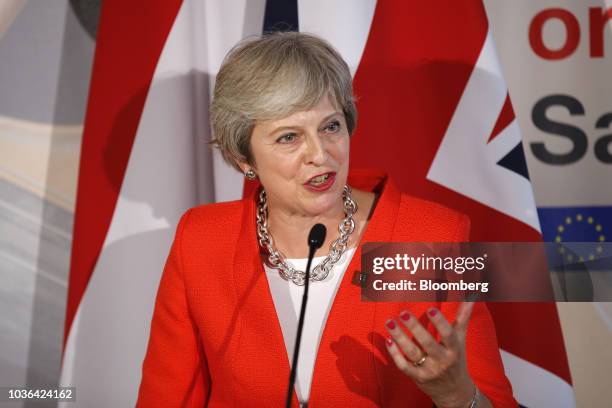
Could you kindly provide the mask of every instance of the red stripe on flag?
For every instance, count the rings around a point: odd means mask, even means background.
[[[354,82],[360,116],[357,131],[351,142],[351,165],[355,167],[374,167],[386,169],[396,180],[403,191],[445,204],[469,215],[472,221],[472,241],[541,241],[541,236],[537,231],[513,218],[428,180],[427,173],[461,97],[484,43],[488,29],[487,18],[481,0],[460,1],[438,1],[434,8],[429,2],[385,0],[377,4],[368,40]],[[491,304],[490,308],[496,324],[500,345],[503,349],[545,369],[571,383],[570,375],[557,312],[553,304]]]
[[[105,0],[102,7],[82,144],[74,229],[64,337],[64,348],[75,315],[97,261],[110,225],[149,87],[165,42],[181,5],[182,0],[125,1],[117,0]]]
[[[503,107],[500,113],[496,123],[487,142],[488,144],[505,129],[515,118],[515,116],[509,94],[507,94]]]
[[[557,310],[554,303],[492,303],[488,305],[496,325],[496,330],[499,342],[501,348],[555,374],[570,384],[572,384],[571,376],[566,356],[567,356]]]

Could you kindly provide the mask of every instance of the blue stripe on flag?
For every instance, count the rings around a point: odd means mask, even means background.
[[[263,32],[288,31],[299,31],[298,12],[297,0],[267,0],[266,3],[263,28]]]

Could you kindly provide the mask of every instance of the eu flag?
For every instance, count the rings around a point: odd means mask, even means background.
[[[548,242],[608,242],[612,241],[612,206],[595,206],[591,207],[539,207],[538,212],[544,240]]]

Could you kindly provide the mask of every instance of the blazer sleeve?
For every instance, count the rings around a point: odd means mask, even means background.
[[[155,304],[148,347],[142,369],[142,377],[136,407],[200,407],[204,406],[209,394],[210,380],[206,359],[198,333],[197,327],[190,314],[186,296],[181,244],[184,229],[189,217],[189,211],[181,219],[177,228],[176,236],[167,259],[160,283]]]

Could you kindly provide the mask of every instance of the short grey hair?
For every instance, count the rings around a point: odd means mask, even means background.
[[[331,103],[344,114],[349,134],[353,133],[358,118],[352,87],[352,79],[349,68],[338,52],[326,41],[314,35],[296,32],[278,32],[244,40],[235,46],[225,57],[216,80],[213,98],[210,109],[210,118],[213,134],[212,144],[219,148],[225,161],[240,171],[238,163],[243,162],[254,164],[250,148],[250,138],[256,121],[282,118],[299,111],[311,109],[326,95],[330,96]]]

